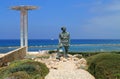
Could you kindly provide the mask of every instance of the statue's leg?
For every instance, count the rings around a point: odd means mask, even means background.
[[[57,57],[55,58],[59,59],[60,57],[60,49],[63,48],[59,45],[57,49]]]
[[[57,57],[55,58],[59,59],[60,55],[59,52],[60,54],[59,49],[61,48],[57,48]]]
[[[66,46],[64,47],[65,49],[65,55],[66,59],[68,57],[67,53],[68,55],[68,48],[70,47]]]
[[[65,46],[63,46],[64,50],[63,53],[63,57],[65,57]]]

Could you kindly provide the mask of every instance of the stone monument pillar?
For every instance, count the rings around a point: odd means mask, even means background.
[[[26,46],[28,48],[28,10],[33,10],[38,8],[35,6],[15,6],[10,9],[17,10],[21,11],[21,24],[20,22],[21,26],[21,34],[20,37],[21,35],[20,42],[21,47]],[[28,50],[29,49],[27,49],[27,50]]]

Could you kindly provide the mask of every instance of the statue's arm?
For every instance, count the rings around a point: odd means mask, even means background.
[[[61,48],[62,47],[61,38],[61,34],[59,34],[59,41],[58,39],[59,42],[58,47]]]
[[[61,42],[61,34],[59,34],[59,45]]]
[[[68,32],[68,40],[70,46],[70,34]]]

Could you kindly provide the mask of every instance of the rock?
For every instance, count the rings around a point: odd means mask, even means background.
[[[82,64],[85,64],[86,66],[87,62],[84,58],[81,58],[79,62]]]
[[[82,69],[86,69],[87,67],[87,61],[83,58],[80,59],[80,60],[76,62],[76,66],[79,70],[79,68]]]
[[[60,61],[63,61],[64,57],[60,57]]]
[[[54,53],[52,55],[51,53],[51,58],[54,59],[56,59],[57,55],[58,54]]]
[[[47,79],[95,79],[90,73],[82,69],[76,69],[74,62],[76,61],[64,62],[60,61],[58,62],[59,64],[58,68],[57,66],[55,67],[56,66],[52,67],[52,70],[51,68],[49,74],[44,78]]]
[[[52,65],[51,68],[54,69],[58,69],[58,65]]]
[[[68,60],[66,58],[62,57],[60,57],[60,61],[66,62]]]
[[[71,61],[73,59],[71,58],[67,58],[68,61]]]
[[[85,64],[81,64],[79,68],[82,69],[86,70],[87,69],[87,65]]]
[[[73,54],[73,57],[77,57],[78,55],[79,54],[75,54],[74,56]]]
[[[87,61],[83,58],[80,59],[76,57],[76,54],[75,56],[69,55],[68,55],[69,57],[67,59],[63,57],[59,57],[61,58],[59,60],[54,58],[54,56],[48,59],[44,59],[42,60],[38,58],[34,60],[37,61],[42,62],[46,64],[46,65],[49,69],[50,70],[49,74],[44,78],[47,79],[95,79],[90,73],[85,70],[87,66]]]
[[[74,61],[79,61],[79,58],[73,58]]]
[[[68,54],[68,57],[70,58],[74,57],[70,54]]]
[[[64,57],[63,62],[67,62],[67,59],[65,58]]]
[[[54,69],[58,69],[58,67],[59,63],[57,62],[52,62],[54,63],[50,64],[51,68]]]
[[[82,55],[80,54],[75,54],[74,57],[77,58],[81,59],[82,57]]]
[[[34,59],[34,61],[42,62],[42,60],[38,58]]]

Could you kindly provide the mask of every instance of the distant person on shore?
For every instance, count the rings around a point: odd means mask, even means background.
[[[61,27],[62,32],[59,34],[59,39],[58,52],[58,58],[59,56],[59,51],[63,46],[64,50],[64,55],[63,55],[66,59],[67,56],[70,43],[70,35],[67,31],[66,33],[66,27]]]

